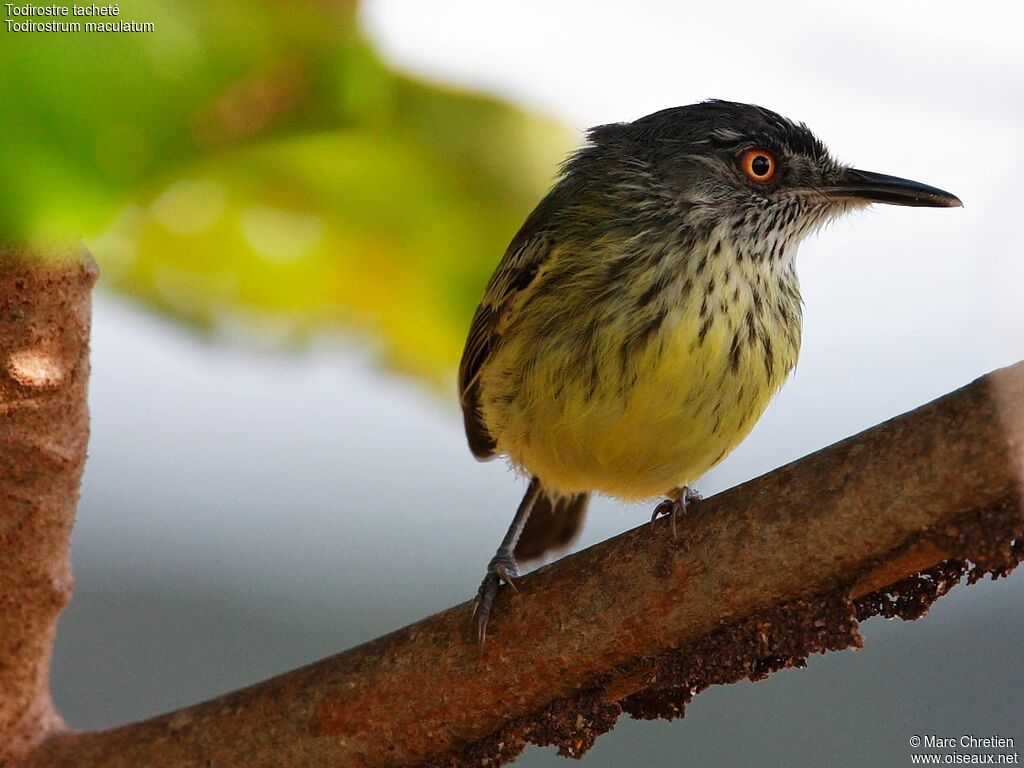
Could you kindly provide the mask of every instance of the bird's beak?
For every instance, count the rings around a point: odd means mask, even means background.
[[[962,207],[962,202],[955,196],[943,190],[917,182],[897,177],[850,168],[842,171],[834,184],[826,190],[829,195],[838,198],[853,198],[868,202],[884,203],[907,206],[930,207]]]

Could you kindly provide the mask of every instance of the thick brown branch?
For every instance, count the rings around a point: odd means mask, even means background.
[[[96,277],[95,265],[85,252],[73,248],[60,253],[33,254],[0,248],[0,766],[63,725],[52,709],[48,687],[50,653],[57,616],[70,597],[72,585],[68,556],[68,545],[86,453],[88,422],[86,396],[91,287]]]
[[[1021,558],[1021,481],[1024,476],[1024,364],[1018,364],[896,419],[696,505],[685,522],[686,535],[674,542],[664,525],[642,526],[522,578],[518,593],[503,592],[484,653],[477,649],[470,626],[468,603],[321,662],[186,710],[105,732],[54,736],[24,766],[163,766],[400,766],[426,761],[436,765],[494,764],[513,757],[526,740],[558,744],[565,754],[578,754],[624,710],[642,717],[678,714],[694,691],[724,680],[761,676],[782,666],[797,664],[809,652],[858,644],[857,619],[871,613],[916,616],[962,574],[966,557],[980,564],[973,572],[1006,572]],[[887,592],[877,590],[926,568],[930,571]]]

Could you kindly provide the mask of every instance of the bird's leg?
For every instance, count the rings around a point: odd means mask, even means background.
[[[690,503],[701,499],[700,493],[686,485],[669,492],[668,498],[657,505],[652,515],[651,522],[652,526],[658,518],[665,515],[669,516],[673,539],[677,539],[677,518],[684,515]]]
[[[486,630],[494,600],[498,591],[499,585],[503,581],[515,590],[513,579],[519,576],[519,570],[513,554],[515,547],[541,491],[541,484],[537,478],[533,478],[506,534],[487,568],[487,573],[478,590],[474,603],[473,615],[476,623],[478,640],[482,647],[486,637]]]

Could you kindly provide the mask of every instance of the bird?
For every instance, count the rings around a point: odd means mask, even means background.
[[[802,299],[794,261],[799,243],[809,234],[842,215],[874,203],[930,207],[962,206],[957,196],[919,182],[857,169],[837,161],[807,126],[754,104],[708,100],[590,129],[583,144],[564,161],[553,186],[526,219],[499,262],[472,319],[457,377],[468,447],[479,461],[502,456],[530,482],[477,592],[473,607],[476,636],[482,647],[501,583],[514,587],[522,563],[567,545],[579,530],[591,495],[602,494],[628,502],[659,499],[652,520],[668,515],[672,530],[698,495],[692,485],[745,438],[797,363],[802,333]]]

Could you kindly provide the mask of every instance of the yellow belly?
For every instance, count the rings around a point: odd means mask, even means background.
[[[594,359],[581,366],[578,354],[570,360],[572,345],[556,335],[539,340],[528,331],[506,341],[481,380],[483,416],[501,451],[516,465],[539,477],[551,491],[566,493],[596,491],[627,500],[649,499],[693,482],[722,459],[747,435],[797,360],[800,327],[782,329],[766,323],[758,329],[773,336],[770,346],[746,335],[744,320],[748,306],[745,302],[714,318],[700,341],[701,318],[696,307],[681,307],[670,313],[658,334],[623,363],[621,354],[628,325],[610,322],[603,329]],[[734,349],[738,331],[743,339],[738,355]],[[523,375],[509,375],[525,366]]]

